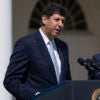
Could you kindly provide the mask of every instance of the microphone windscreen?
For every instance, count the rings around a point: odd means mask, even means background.
[[[78,58],[77,61],[80,65],[84,65],[84,59],[80,58]]]

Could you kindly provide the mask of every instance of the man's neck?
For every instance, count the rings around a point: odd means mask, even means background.
[[[48,33],[44,27],[41,27],[42,32],[50,39],[48,40],[53,40],[55,38],[53,37],[52,37],[50,33]]]

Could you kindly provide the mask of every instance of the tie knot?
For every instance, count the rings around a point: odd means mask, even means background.
[[[53,40],[48,42],[49,47],[53,49],[53,50],[57,50],[55,42]]]
[[[48,44],[51,48],[52,45],[53,48],[53,44],[52,41],[48,41],[47,46]]]
[[[48,45],[49,43],[51,46],[52,42],[53,41],[48,41]]]

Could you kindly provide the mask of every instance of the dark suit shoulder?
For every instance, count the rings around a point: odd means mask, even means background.
[[[29,34],[22,37],[17,40],[16,43],[21,43],[28,44],[32,42],[36,42],[34,41],[35,39],[35,34],[37,34],[37,32],[31,32],[33,33],[29,33]]]

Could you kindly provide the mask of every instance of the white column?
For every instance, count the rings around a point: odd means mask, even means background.
[[[7,67],[9,61],[10,53],[11,55],[12,40],[12,0],[0,0],[0,100],[12,100],[12,96],[7,91],[4,87],[3,84],[4,77]]]

